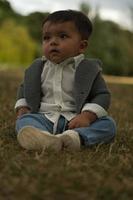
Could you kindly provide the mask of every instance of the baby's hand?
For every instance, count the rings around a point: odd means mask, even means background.
[[[24,114],[29,113],[30,113],[30,109],[28,107],[24,106],[23,106],[19,108],[18,107],[16,114],[17,114],[17,118],[18,118]]]
[[[96,120],[97,118],[96,114],[89,111],[84,111],[82,112],[72,119],[68,124],[68,128],[71,129],[83,127],[86,127],[90,125],[88,124],[90,124]]]

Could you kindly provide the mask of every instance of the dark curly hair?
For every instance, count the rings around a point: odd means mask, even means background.
[[[91,34],[93,29],[92,24],[90,20],[86,15],[79,11],[73,10],[59,10],[61,11],[57,11],[50,14],[44,19],[43,24],[43,25],[48,21],[53,22],[51,23],[66,22],[70,21],[74,22],[74,23],[82,38],[83,39],[88,40],[88,38],[89,38]]]

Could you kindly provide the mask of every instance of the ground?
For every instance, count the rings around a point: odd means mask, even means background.
[[[14,129],[16,116],[13,109],[15,101],[17,88],[22,78],[22,74],[14,71],[9,72],[1,71],[0,74],[0,200],[65,200],[69,199],[82,200],[130,200],[133,196],[133,119],[133,85],[108,83],[108,86],[112,93],[112,104],[109,113],[116,121],[118,126],[116,139],[113,143],[106,145],[101,145],[88,149],[83,149],[79,152],[72,153],[68,152],[55,153],[51,152],[43,152],[43,153],[31,151],[27,151],[21,148],[17,142]]]

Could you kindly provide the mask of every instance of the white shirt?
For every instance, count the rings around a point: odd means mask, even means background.
[[[62,62],[63,63],[57,64],[53,63],[45,58],[46,62],[41,75],[41,83],[42,91],[44,95],[41,100],[40,108],[39,113],[44,113],[47,118],[55,124],[55,129],[59,119],[60,115],[62,115],[69,121],[74,117],[76,116],[76,108],[74,96],[73,92],[74,90],[74,79],[76,68],[80,62],[84,59],[84,56],[85,55],[81,54],[73,58],[69,58]],[[91,103],[86,103],[81,111],[88,110],[95,113],[98,117],[106,116],[108,114],[107,113],[104,108],[97,104]],[[18,100],[15,105],[15,110],[17,107],[24,106],[28,106],[25,98]]]

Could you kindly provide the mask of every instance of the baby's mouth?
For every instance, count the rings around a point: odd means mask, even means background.
[[[49,52],[52,53],[59,53],[59,50],[55,49],[53,49]]]

